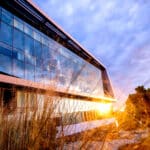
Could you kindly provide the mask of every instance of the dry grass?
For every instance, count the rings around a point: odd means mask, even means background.
[[[98,129],[91,130],[90,132],[84,132],[75,136],[68,140],[64,135],[62,130],[62,137],[59,139],[56,138],[57,130],[56,120],[54,116],[56,107],[61,105],[61,109],[58,109],[59,115],[63,120],[60,122],[60,126],[62,127],[68,124],[72,124],[79,123],[83,119],[83,121],[88,121],[96,119],[97,113],[93,112],[87,113],[84,117],[84,119],[80,116],[80,112],[73,113],[71,117],[65,114],[62,114],[61,110],[62,108],[66,108],[65,103],[62,103],[63,99],[62,97],[58,98],[51,95],[50,97],[48,93],[45,94],[48,94],[44,96],[44,104],[43,109],[37,108],[42,104],[37,104],[37,107],[32,108],[26,107],[30,104],[28,104],[23,108],[16,108],[12,111],[13,112],[9,111],[6,116],[6,111],[2,106],[0,109],[1,110],[0,115],[0,150],[48,150],[63,149],[67,143],[72,143],[80,140],[80,145],[78,142],[76,145],[76,149],[87,149],[87,145],[91,142],[95,140],[105,142],[107,133],[102,132]],[[32,99],[27,93],[25,99],[28,103],[35,98],[38,99],[34,94],[38,93],[34,93]],[[72,111],[78,107],[79,107],[77,103],[75,103]],[[29,91],[28,93],[33,92],[34,91]],[[70,107],[69,105],[66,107]],[[103,144],[101,148],[103,148]],[[73,149],[73,147],[70,148]]]
[[[39,112],[38,108],[31,110],[33,108],[26,108],[16,112],[10,115],[4,115],[2,112],[3,109],[1,107],[0,120],[0,149],[5,150],[36,150],[40,149],[43,150],[47,150],[64,149],[65,145],[67,145],[67,143],[71,143],[77,142],[76,146],[76,149],[83,149],[81,150],[87,149],[89,144],[93,141],[100,141],[104,143],[106,139],[106,135],[108,135],[108,132],[102,132],[102,128],[94,129],[90,131],[83,132],[82,134],[77,134],[76,136],[72,136],[69,140],[64,136],[63,136],[59,139],[56,138],[57,131],[56,124],[56,120],[53,115],[54,113],[54,107],[56,107],[57,106],[52,107],[52,103],[46,101],[51,100],[47,98],[45,100],[44,109],[42,109],[39,114]],[[88,113],[88,118],[93,118],[95,117],[93,113]],[[63,125],[66,124],[63,120],[60,125],[63,129]],[[78,113],[75,113],[73,117],[74,118],[78,118]],[[79,143],[76,141],[80,141],[80,143]],[[58,99],[58,103],[60,102]],[[73,147],[72,145],[71,150]],[[66,121],[68,121],[67,118]],[[101,149],[103,145],[99,145],[102,146]]]
[[[120,147],[119,150],[130,150],[128,149],[137,150],[150,150],[150,137],[146,137],[148,138],[141,139],[138,143],[131,144],[127,144]]]
[[[40,113],[35,109],[31,111],[32,108],[28,109],[30,108],[23,109],[17,113],[17,112],[12,113],[14,114],[5,115],[1,110],[0,117],[0,149],[7,150],[23,150],[30,149],[28,150],[37,149],[55,149],[56,145],[55,141],[56,129],[56,123],[55,119],[51,117],[53,110],[47,107],[48,106],[45,102],[44,108]]]

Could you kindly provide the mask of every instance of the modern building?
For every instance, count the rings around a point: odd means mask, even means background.
[[[97,102],[104,102],[111,103],[115,101],[113,92],[107,73],[106,69],[103,65],[68,34],[65,32],[54,22],[30,1],[26,0],[1,0],[0,3],[0,92],[1,106],[5,108],[11,112],[23,107],[33,107],[37,106],[38,101],[43,100],[44,95],[49,95],[54,98],[61,97],[63,108],[59,109],[59,111],[64,112],[69,111],[70,105],[73,109],[68,113],[87,111],[91,110]]]

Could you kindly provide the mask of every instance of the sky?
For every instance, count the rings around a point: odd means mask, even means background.
[[[108,72],[111,80],[115,95],[119,102],[119,105],[122,105],[125,101],[129,93],[133,93],[135,88],[139,85],[143,85],[147,88],[150,87],[150,0],[124,0],[126,1],[118,0],[64,0],[32,0],[36,5],[59,25],[68,33],[74,38],[87,50],[91,53],[106,66]]]

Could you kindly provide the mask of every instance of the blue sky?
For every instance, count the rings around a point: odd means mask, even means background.
[[[138,85],[145,85],[145,87],[150,87],[150,21],[150,0],[128,0],[124,1],[120,0],[66,0],[65,1],[59,0],[34,0],[34,3],[40,8],[67,32],[73,37],[80,43],[106,66],[110,76],[115,92],[116,97],[123,102],[126,98],[128,94],[134,92],[134,88]]]

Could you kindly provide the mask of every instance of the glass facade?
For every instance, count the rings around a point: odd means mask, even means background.
[[[90,112],[94,111],[98,113],[97,114],[101,115],[103,112],[104,114],[103,110],[100,109],[103,107],[107,107],[109,108],[113,105],[110,103],[103,103],[88,101],[81,100],[73,98],[67,98],[55,96],[50,96],[45,94],[32,92],[26,91],[17,90],[16,94],[16,98],[17,102],[16,104],[17,108],[23,108],[25,107],[33,109],[34,108],[38,108],[39,113],[40,112],[43,112],[43,109],[51,109],[52,113],[52,115],[56,116],[60,116],[60,115],[64,116],[67,114],[71,113]],[[111,112],[111,109],[110,110]]]
[[[62,89],[67,90],[67,92],[71,92],[93,96],[100,96],[104,95],[102,82],[101,71],[97,68],[83,59],[78,56],[71,51],[36,29],[20,19],[4,9],[0,7],[0,72],[1,72],[21,78],[50,85]]]

